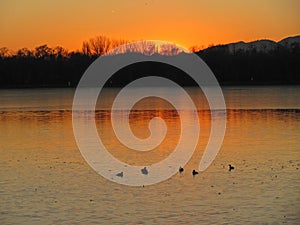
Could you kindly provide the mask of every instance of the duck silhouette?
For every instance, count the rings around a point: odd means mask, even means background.
[[[147,175],[148,175],[148,171],[146,167],[142,168],[144,169],[141,169],[142,174]]]
[[[184,170],[180,165],[179,172],[182,173],[184,172]]]
[[[234,170],[234,165],[233,167],[230,163],[228,166],[229,166],[229,171]]]
[[[195,170],[193,170],[192,173],[193,176],[197,175],[199,173]]]
[[[121,177],[123,177],[123,172],[119,172],[121,173],[117,173],[116,176]]]

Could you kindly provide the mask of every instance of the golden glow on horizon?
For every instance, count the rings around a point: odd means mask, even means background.
[[[223,1],[167,0],[163,1],[151,0],[142,0],[121,1],[117,0],[105,1],[88,0],[84,1],[70,1],[48,0],[42,1],[26,0],[2,0],[0,4],[0,47],[7,47],[14,50],[24,47],[33,48],[42,44],[53,46],[59,45],[71,50],[81,49],[82,42],[97,35],[105,35],[112,38],[119,38],[129,40],[163,40],[173,42],[188,48],[193,45],[206,46],[210,44],[228,43],[242,40],[249,41],[266,38],[277,41],[286,37],[300,34],[300,1],[294,0],[273,0],[257,1],[249,0],[245,1],[233,0]]]

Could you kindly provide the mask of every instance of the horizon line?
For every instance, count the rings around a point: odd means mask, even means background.
[[[247,43],[251,43],[257,41],[267,40],[272,41],[278,43],[283,40],[289,38],[294,38],[300,36],[300,32],[299,34],[289,35],[282,38],[278,39],[278,41],[275,40],[270,38],[265,38],[253,39],[250,41],[241,40],[237,41],[222,43],[212,43],[205,45],[198,44],[190,46],[189,47],[183,46],[175,42],[169,42],[179,46],[181,46],[189,50],[193,48],[197,48],[198,50],[197,51],[203,50],[214,46],[227,45],[242,42]],[[51,48],[60,47],[61,47],[65,50],[66,50],[70,53],[74,52],[74,53],[78,52],[82,52],[83,51],[79,49],[82,48],[82,47],[71,50],[68,49],[61,45],[50,45],[47,43],[42,43],[44,44],[40,44],[34,45],[36,46],[32,48],[24,46],[24,47],[14,49],[6,46],[0,46],[0,49],[6,48],[11,54],[15,54],[19,50],[26,48],[26,49],[33,50],[38,47],[46,45]],[[111,40],[123,40],[127,42],[127,44],[142,41],[154,41],[156,40],[149,40],[145,39],[137,40],[132,40],[130,41],[125,39],[119,38],[112,38],[108,36],[102,35],[96,35],[96,36],[89,38],[89,40],[100,36],[104,36]],[[83,40],[82,43],[83,44],[86,40]],[[162,40],[158,40],[156,41],[161,41]]]

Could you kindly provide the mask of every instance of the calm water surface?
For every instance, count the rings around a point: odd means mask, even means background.
[[[299,224],[300,215],[300,86],[272,86],[270,87],[225,87],[223,90],[227,106],[227,128],[223,145],[213,164],[204,172],[193,178],[190,170],[197,168],[209,136],[210,124],[210,115],[207,104],[197,89],[189,88],[188,93],[195,98],[201,125],[201,133],[197,149],[182,175],[178,174],[166,181],[152,186],[140,187],[123,186],[106,180],[91,169],[82,157],[75,141],[72,128],[72,102],[74,89],[0,90],[0,224],[7,224],[180,224]],[[167,157],[176,145],[180,133],[179,116],[171,105],[159,99],[152,99],[139,102],[131,114],[131,124],[133,132],[139,137],[146,138],[149,134],[147,128],[149,120],[154,116],[160,116],[165,119],[168,129],[167,137],[160,146],[148,153],[132,151],[121,145],[114,135],[111,126],[109,106],[118,90],[110,89],[102,93],[105,101],[97,106],[96,118],[99,135],[111,153],[121,160],[134,165],[142,165],[154,163]],[[158,88],[154,91],[168,91],[171,95],[176,94],[176,90]],[[235,170],[229,172],[227,167],[229,163],[235,165]],[[179,95],[177,101],[183,101]]]

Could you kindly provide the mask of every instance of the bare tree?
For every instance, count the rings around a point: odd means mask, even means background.
[[[160,44],[160,49],[159,53],[162,55],[169,55],[167,56],[177,55],[181,53],[182,51],[181,49],[174,44],[162,44],[161,46]]]
[[[105,54],[120,54],[132,52],[139,53],[146,55],[152,55],[157,53],[165,55],[176,55],[182,52],[182,50],[174,44],[167,44],[159,45],[152,41],[142,41],[130,43],[130,42],[122,39],[116,40],[118,39],[110,39],[105,36],[97,36],[86,41],[84,41],[82,45],[82,50],[83,54],[90,56],[95,55],[99,56]]]
[[[138,51],[139,52],[146,55],[152,55],[156,53],[157,51],[157,47],[155,42],[151,41],[141,41],[143,42],[139,42],[138,45],[139,48]]]
[[[111,44],[111,40],[105,36],[96,36],[95,38],[91,38],[89,41],[90,48],[92,52],[92,54],[100,56],[101,55],[105,54],[110,48]]]
[[[127,44],[129,41],[122,39],[116,40],[118,39],[112,39],[111,44],[111,49],[114,48]]]
[[[60,46],[56,46],[52,51],[52,53],[56,58],[59,57],[63,57],[65,58],[69,56],[68,50]]]
[[[20,57],[29,57],[33,56],[33,52],[29,49],[24,47],[24,48],[18,50],[17,52],[17,56]]]
[[[13,54],[7,47],[3,47],[1,48],[0,49],[0,57],[2,58],[12,56]]]
[[[125,44],[129,42],[128,41],[123,39],[111,39],[105,36],[97,36],[93,38],[92,38],[87,41],[84,41],[82,45],[82,53],[88,56],[96,55],[99,56],[101,55],[106,54],[111,50],[115,49],[115,48]],[[111,54],[124,53],[123,49],[121,48],[118,49],[113,51],[108,54]]]
[[[89,43],[88,41],[84,41],[82,45],[82,51],[84,55],[91,56],[92,55]]]
[[[35,56],[38,58],[47,58],[53,54],[53,50],[46,45],[42,45],[35,48]]]

